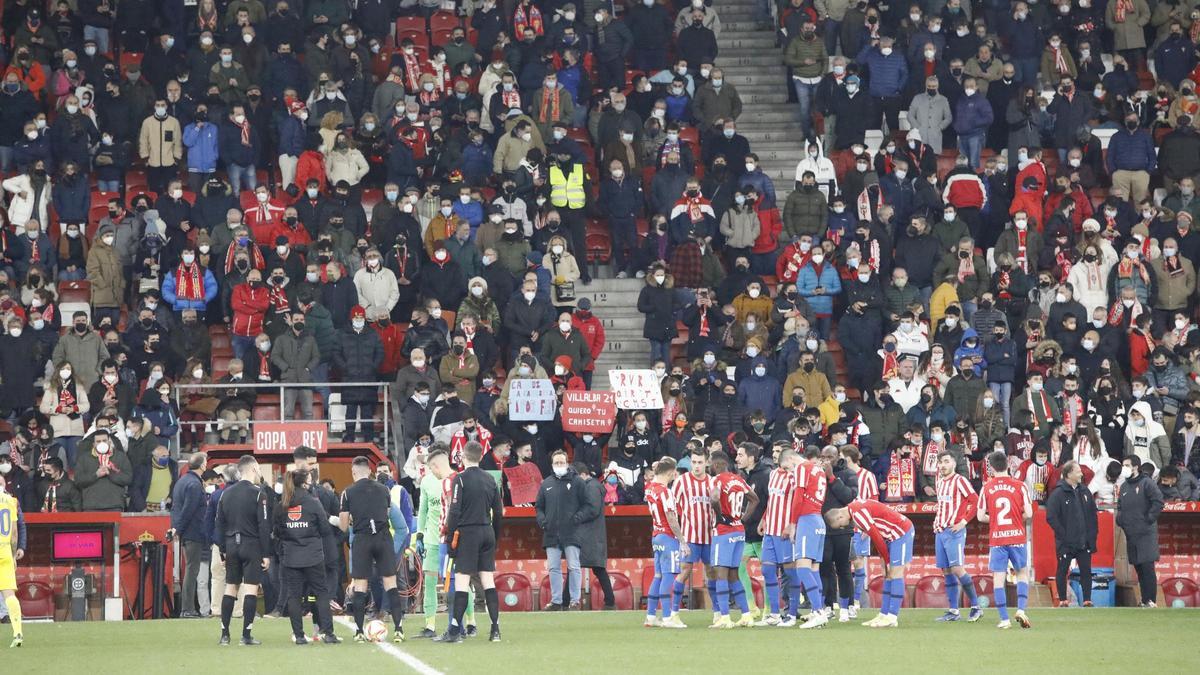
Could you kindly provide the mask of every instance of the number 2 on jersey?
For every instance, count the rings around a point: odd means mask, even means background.
[[[999,526],[1011,526],[1014,522],[1010,515],[1012,509],[1013,503],[1010,499],[1001,499],[996,502],[998,511],[996,517],[996,521]]]

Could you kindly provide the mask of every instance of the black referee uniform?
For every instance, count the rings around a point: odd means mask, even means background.
[[[496,547],[503,518],[503,505],[499,489],[493,477],[477,466],[471,466],[459,472],[452,480],[451,497],[446,519],[446,529],[456,573],[472,575],[482,572],[494,572]],[[448,633],[448,641],[461,640],[461,629],[468,599],[468,588],[456,586],[453,608],[453,618]],[[484,594],[492,625],[492,640],[499,640],[498,619],[499,607],[495,587],[485,589]]]
[[[342,513],[348,513],[350,517],[351,547],[351,579],[356,580],[370,579],[374,568],[384,578],[396,576],[397,564],[389,520],[390,496],[388,488],[377,481],[369,478],[363,478],[356,481],[343,491],[340,508]],[[402,633],[403,605],[398,588],[394,587],[387,591],[395,630]],[[353,612],[358,633],[363,632],[367,599],[367,592],[355,590],[353,601]]]
[[[276,507],[274,521],[274,534],[280,545],[281,578],[287,593],[287,608],[296,644],[307,643],[303,627],[301,600],[306,593],[315,596],[314,618],[327,643],[338,642],[333,633],[326,576],[324,541],[332,532],[327,513],[315,497],[302,490],[297,490],[290,505],[280,504]]]
[[[853,531],[851,527],[837,529],[828,527],[824,548],[824,556],[820,566],[820,575],[823,587],[823,595],[828,605],[834,606],[838,604],[833,598],[838,597],[847,603],[840,606],[847,606],[853,596],[853,572],[851,564],[851,544]],[[844,468],[835,471],[833,476],[828,482],[828,487],[822,509],[822,515],[835,508],[843,508],[857,498],[857,475],[852,471]]]
[[[257,586],[261,583],[263,575],[263,559],[270,557],[270,498],[259,485],[242,480],[222,491],[213,528],[220,550],[226,561],[226,585],[243,584]],[[250,635],[257,605],[257,594],[248,594],[243,600],[243,644],[258,644]],[[221,610],[222,628],[221,644],[229,644],[229,626],[237,596],[225,594],[223,598]]]

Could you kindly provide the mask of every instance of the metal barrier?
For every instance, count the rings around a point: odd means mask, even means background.
[[[182,449],[182,435],[185,427],[194,430],[199,427],[205,430],[199,432],[202,437],[209,425],[217,424],[218,434],[222,424],[246,426],[253,435],[253,425],[257,422],[268,422],[272,423],[305,421],[325,424],[331,433],[336,424],[353,423],[357,426],[364,423],[382,427],[382,451],[387,454],[391,431],[391,382],[381,381],[377,382],[319,382],[305,383],[261,382],[196,384],[192,383],[176,383],[172,389],[175,403],[180,415],[178,426],[174,440],[176,449]],[[251,409],[251,416],[248,420],[225,421],[216,416],[215,410],[208,420],[183,420],[185,410],[183,401],[189,393],[212,391],[214,398],[223,399],[230,390],[254,389],[278,392],[279,419],[262,419],[255,416],[257,405]],[[341,390],[373,388],[377,391],[376,407],[378,414],[368,418],[333,417],[331,400],[335,394],[339,397],[338,405],[345,406],[340,400]],[[312,394],[321,396],[324,416],[320,418],[295,418],[295,404],[291,411],[285,408],[287,390],[309,390]]]

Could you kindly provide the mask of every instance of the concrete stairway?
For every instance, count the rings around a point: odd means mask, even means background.
[[[716,6],[722,25],[722,31],[718,39],[719,51],[716,64],[723,69],[727,81],[736,87],[742,99],[744,108],[738,123],[739,132],[749,140],[752,151],[759,155],[762,168],[774,181],[780,210],[794,185],[795,167],[804,156],[803,139],[800,130],[797,105],[788,103],[787,69],[782,63],[782,51],[775,47],[775,33],[772,29],[760,30],[756,19],[755,0],[730,0]],[[730,160],[731,167],[741,164]]]
[[[606,345],[597,362],[591,389],[609,390],[608,369],[651,368],[649,341],[642,337],[644,317],[637,309],[637,301],[641,290],[645,285],[645,280],[633,278],[626,279],[596,278],[589,286],[576,286],[582,293],[578,296],[591,299],[593,312],[601,321],[606,333]]]

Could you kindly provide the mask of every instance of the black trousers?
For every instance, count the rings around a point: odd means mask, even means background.
[[[604,566],[588,567],[595,576],[601,588],[605,607],[611,607],[616,603],[610,578]],[[594,608],[595,599],[593,599],[593,610]]]
[[[1142,603],[1151,602],[1156,602],[1158,587],[1155,566],[1155,562],[1146,562],[1134,565],[1137,574]]]
[[[1079,602],[1091,600],[1092,583],[1091,560],[1091,552],[1084,550],[1059,551],[1056,574],[1056,583],[1059,601],[1065,601],[1067,597],[1067,576],[1073,559],[1078,562],[1082,597]]]
[[[329,604],[329,594],[326,583],[326,566],[322,563],[300,568],[284,566],[282,570],[282,582],[286,590],[289,619],[295,636],[304,636],[301,602],[308,596],[315,596],[313,609],[315,622],[323,634],[332,633],[332,619]]]
[[[852,537],[851,533],[826,535],[823,559],[820,566],[820,572],[823,588],[823,594],[827,605],[835,606],[834,597],[848,600],[853,597],[853,572],[851,564],[851,545]]]
[[[583,209],[562,208],[556,208],[562,219],[563,224],[569,235],[571,252],[575,258],[582,280],[586,281],[590,280],[590,271],[587,261],[587,253],[585,236],[586,232],[586,217]]]

